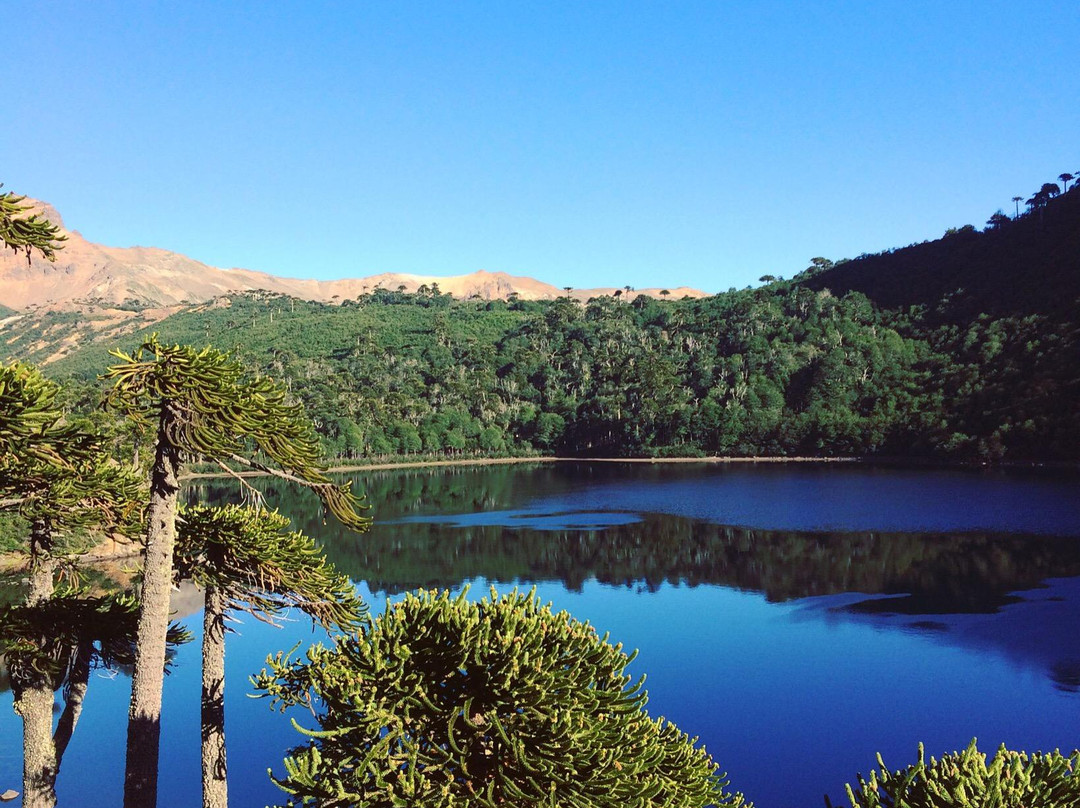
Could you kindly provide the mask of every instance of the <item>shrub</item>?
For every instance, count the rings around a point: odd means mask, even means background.
[[[313,647],[304,662],[277,655],[253,682],[280,707],[302,704],[316,710],[320,730],[303,732],[311,737],[309,745],[293,749],[285,762],[286,778],[274,781],[294,797],[289,805],[420,806],[597,806],[689,808],[711,805],[743,806],[741,794],[730,795],[713,759],[672,724],[647,716],[642,679],[633,684],[624,670],[634,657],[611,645],[590,626],[540,603],[535,594],[512,593],[500,597],[494,592],[479,603],[433,591],[410,594],[372,622],[363,635],[341,639],[335,648]]]
[[[858,791],[847,785],[847,795],[853,808],[948,808],[955,806],[982,808],[1070,808],[1080,805],[1080,778],[1074,775],[1080,756],[1075,750],[1068,759],[1056,751],[1047,754],[1010,751],[1002,746],[988,765],[985,754],[979,753],[974,739],[964,751],[944,755],[939,762],[932,757],[927,765],[923,745],[919,745],[919,763],[891,773],[878,755],[878,770],[865,779],[860,774]],[[826,796],[827,808],[833,805]]]

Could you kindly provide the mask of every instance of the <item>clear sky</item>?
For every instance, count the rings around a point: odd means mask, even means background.
[[[0,177],[7,189],[49,200],[88,239],[117,246],[150,245],[176,250],[213,265],[249,267],[288,276],[334,278],[393,271],[452,276],[481,269],[533,276],[558,286],[693,286],[712,292],[753,283],[764,273],[792,276],[818,255],[836,259],[938,237],[949,227],[984,221],[1063,172],[1080,173],[1080,3],[1075,0],[896,0],[653,2],[317,2],[10,0],[4,4]]]

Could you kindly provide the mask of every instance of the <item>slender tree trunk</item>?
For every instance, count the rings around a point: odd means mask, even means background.
[[[48,519],[38,518],[31,523],[29,575],[29,590],[25,602],[27,606],[38,606],[52,597],[54,590],[54,577],[58,562],[52,555],[52,531]]]
[[[173,579],[173,557],[176,529],[176,515],[178,492],[179,452],[168,439],[176,416],[167,407],[162,409],[152,472],[145,554],[128,730],[124,803],[125,808],[152,808],[156,805],[162,695],[170,598]]]
[[[23,688],[15,688],[17,693],[13,707],[23,720],[23,787],[22,804],[24,808],[53,808],[56,804],[55,782],[57,769],[55,748],[52,733],[52,719],[53,693],[45,677],[35,673],[35,683]]]
[[[202,693],[201,697],[202,769],[203,808],[227,808],[228,804],[225,734],[224,690],[225,680],[225,634],[224,617],[226,604],[224,595],[219,588],[209,584],[205,593],[204,629],[202,649]]]
[[[23,808],[53,808],[56,804],[55,782],[57,771],[56,752],[52,734],[53,687],[48,675],[28,665],[25,670],[11,669],[14,698],[13,707],[23,720]],[[40,606],[50,599],[54,590],[54,574],[57,563],[51,554],[52,544],[51,526],[46,518],[37,518],[31,524],[30,547],[29,588],[25,604],[30,607]],[[42,636],[38,641],[43,644],[48,640]]]
[[[75,661],[69,673],[64,708],[59,720],[53,737],[55,748],[57,775],[62,764],[62,759],[80,717],[87,689],[93,653],[93,644],[83,641],[79,645]]]

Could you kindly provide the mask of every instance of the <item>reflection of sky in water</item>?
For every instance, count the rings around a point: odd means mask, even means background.
[[[1008,633],[1039,615],[1038,607],[1025,615],[1021,609],[1002,635],[956,642],[931,631],[896,631],[879,620],[853,618],[837,606],[867,599],[860,595],[771,604],[762,595],[713,586],[684,587],[665,584],[652,596],[592,582],[575,594],[554,583],[538,585],[540,596],[611,633],[611,639],[641,651],[630,672],[647,673],[651,715],[665,715],[692,735],[699,735],[737,787],[760,806],[818,805],[826,792],[840,805],[844,784],[872,765],[877,750],[895,767],[914,761],[919,740],[931,755],[962,748],[976,735],[982,748],[991,752],[1000,742],[1026,749],[1072,748],[1079,742],[1080,698],[1060,692],[1040,658],[1008,652]],[[1069,605],[1072,617],[1047,629],[1042,648],[1052,650],[1054,633],[1064,636],[1080,614],[1080,587],[1074,587]],[[486,593],[486,583],[475,582],[473,595]],[[982,616],[990,626],[994,616]]]
[[[936,614],[924,620],[903,613],[904,596],[867,596],[853,593],[800,600],[797,616],[811,623],[824,619],[835,622],[856,623],[918,635],[936,643],[980,651],[991,650],[1016,666],[1040,671],[1050,679],[1058,690],[1067,693],[1080,693],[1080,633],[1074,629],[1080,621],[1080,578],[1050,579],[1043,587],[1016,593],[1016,602],[1007,604],[994,613]],[[872,602],[874,611],[858,608]]]
[[[919,532],[980,530],[1080,536],[1080,477],[959,470],[913,470],[861,467],[769,464],[758,466],[659,466],[642,469],[613,465],[569,492],[525,494],[510,509],[485,513],[482,522],[468,521],[459,524],[492,524],[512,526],[525,516],[546,517],[545,529],[555,529],[554,515],[593,512],[666,513],[728,525],[780,530],[821,530]],[[625,468],[626,479],[611,480]]]
[[[386,525],[417,523],[444,525],[454,527],[512,527],[537,530],[562,530],[573,529],[588,530],[620,525],[634,524],[641,521],[640,515],[632,513],[606,512],[570,512],[548,513],[538,510],[510,510],[468,514],[413,516],[380,523]]]
[[[647,673],[651,715],[664,715],[706,744],[738,787],[761,806],[815,805],[827,790],[838,805],[844,783],[872,765],[876,750],[894,767],[913,761],[920,740],[932,755],[964,747],[974,735],[988,752],[1001,743],[1028,749],[1073,748],[1080,719],[1080,697],[1066,692],[1051,676],[1057,642],[1067,640],[1080,615],[1080,583],[1074,579],[1023,595],[1031,600],[1005,607],[1000,615],[935,615],[936,627],[920,629],[910,617],[859,614],[848,608],[868,598],[857,593],[770,604],[761,594],[716,586],[685,587],[663,584],[655,594],[589,581],[576,593],[554,582],[537,585],[538,594],[640,653],[629,672]],[[286,718],[271,712],[266,701],[249,699],[248,676],[262,667],[267,653],[299,643],[304,648],[322,636],[301,619],[278,631],[245,617],[228,641],[227,695],[230,778],[234,807],[260,806],[284,799],[264,775],[268,766],[280,772],[284,749],[303,741]],[[95,676],[61,779],[60,803],[95,808],[120,804],[129,679],[121,675],[112,680]],[[199,802],[199,647],[201,622],[196,616],[188,621],[196,641],[182,648],[176,669],[166,680],[161,808],[193,805]],[[18,784],[18,722],[11,710],[10,693],[0,694],[0,784]],[[359,587],[374,611],[381,611],[388,600]],[[487,580],[471,581],[471,598],[488,593]],[[292,713],[304,727],[314,726],[307,713]]]

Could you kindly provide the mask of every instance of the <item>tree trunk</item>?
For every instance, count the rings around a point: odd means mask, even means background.
[[[176,418],[168,408],[162,408],[152,473],[144,563],[128,729],[124,802],[125,808],[153,808],[156,804],[162,692],[172,583],[178,490],[179,452],[168,439]]]
[[[24,688],[16,688],[17,694],[14,701],[14,709],[21,716],[23,723],[23,799],[22,804],[24,808],[53,808],[56,804],[55,782],[56,778],[56,756],[52,733],[52,719],[53,693],[44,676],[35,673],[35,683]]]
[[[25,604],[32,607],[40,605],[52,597],[54,590],[54,576],[58,562],[52,555],[52,533],[51,526],[46,518],[35,518],[31,525],[29,575],[29,587]]]
[[[221,590],[210,584],[205,592],[204,631],[202,649],[202,693],[201,697],[202,769],[203,808],[227,808],[228,804],[225,734],[224,692],[225,678],[225,628],[224,624],[225,598]]]
[[[56,803],[55,784],[57,769],[56,752],[52,734],[53,691],[49,677],[30,665],[21,665],[11,670],[14,699],[13,708],[23,721],[23,808],[52,808]],[[54,574],[57,564],[51,554],[52,544],[51,526],[46,518],[37,518],[31,524],[30,547],[29,588],[25,604],[30,607],[40,606],[51,598],[54,588]],[[42,645],[48,641],[44,636],[37,639]]]

